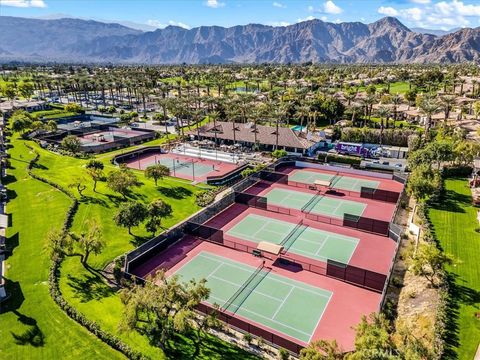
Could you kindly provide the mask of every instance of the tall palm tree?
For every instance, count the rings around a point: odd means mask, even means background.
[[[390,114],[390,110],[389,108],[385,106],[381,106],[377,111],[377,114],[380,118],[380,144],[384,143],[383,142],[384,121],[385,118],[388,124],[388,118]]]
[[[450,113],[455,103],[455,96],[451,95],[447,95],[440,97],[440,105],[444,112],[444,125],[446,124]]]
[[[419,108],[422,113],[426,116],[425,127],[425,136],[428,140],[429,136],[429,132],[431,127],[431,123],[432,115],[438,112],[440,106],[436,100],[436,99],[427,96],[422,99],[422,100],[419,105]]]
[[[171,101],[167,98],[161,98],[157,100],[157,102],[162,109],[163,114],[163,118],[165,125],[165,132],[167,135],[168,131],[167,111],[169,105],[169,101]]]

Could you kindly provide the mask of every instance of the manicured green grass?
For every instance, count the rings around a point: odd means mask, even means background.
[[[96,193],[92,191],[93,182],[86,176],[84,166],[87,161],[64,156],[47,151],[30,141],[30,143],[40,155],[40,159],[34,170],[35,173],[65,187],[75,178],[84,176],[88,187],[81,202],[73,223],[72,231],[79,233],[85,226],[87,220],[95,219],[101,224],[106,247],[100,255],[91,257],[89,261],[90,269],[85,269],[80,263],[77,257],[65,259],[61,269],[60,287],[65,299],[88,318],[95,321],[105,330],[117,335],[134,349],[156,359],[166,358],[161,350],[149,344],[148,339],[135,332],[119,332],[119,327],[123,306],[117,293],[104,283],[98,272],[116,257],[132,249],[151,237],[142,226],[133,229],[134,236],[129,236],[127,229],[117,228],[113,221],[113,215],[123,199],[107,188],[105,183],[98,183]],[[166,228],[171,226],[190,215],[199,209],[194,200],[194,194],[201,189],[174,178],[164,178],[156,188],[153,181],[145,179],[142,171],[135,171],[142,184],[132,192],[131,198],[147,203],[154,199],[161,198],[173,207],[173,217],[165,219],[162,225]],[[254,357],[236,348],[213,337],[208,337],[204,342],[207,346],[202,347],[199,358],[206,359],[239,358],[253,359]],[[186,338],[180,337],[176,343],[177,350],[185,358],[193,352],[193,348]],[[116,168],[109,162],[115,153],[99,155],[98,157],[105,165],[106,173]],[[47,229],[51,226],[60,227],[63,216],[58,224],[51,224],[44,218],[44,225]],[[64,210],[68,207],[68,198]]]
[[[48,273],[50,262],[45,250],[45,236],[51,226],[60,227],[64,221],[65,213],[71,202],[65,195],[50,186],[29,177],[26,171],[27,162],[34,157],[20,140],[14,139],[12,143],[14,148],[10,149],[12,169],[8,169],[9,175],[7,179],[9,191],[10,201],[7,206],[7,212],[12,215],[12,225],[7,232],[7,244],[14,252],[7,260],[7,270],[5,276],[8,282],[7,291],[12,294],[11,299],[0,307],[0,359],[58,359],[62,358],[87,359],[123,359],[123,356],[98,340],[82,327],[66,316],[50,297],[48,290]]]
[[[66,117],[79,115],[80,114],[74,112],[70,112],[60,109],[54,109],[50,110],[45,110],[33,112],[30,114],[34,117],[39,119],[41,118],[45,120],[52,119],[56,119]]]
[[[402,120],[399,120],[395,121],[395,127],[398,128],[400,127],[405,128],[415,128],[419,126],[417,125],[411,124],[406,121]],[[371,122],[379,123],[380,125],[381,119],[378,117],[372,116],[370,119]],[[393,124],[393,120],[391,117],[389,120],[389,127],[391,128]],[[386,127],[386,122],[384,118],[384,124]]]
[[[409,89],[409,83],[405,81],[400,81],[398,82],[394,82],[390,84],[390,94],[402,94],[406,93]],[[383,88],[387,87],[386,84],[374,84],[377,89],[377,90]],[[361,86],[357,89],[360,91],[365,91],[366,87],[367,86]]]
[[[478,208],[472,205],[471,193],[466,179],[447,179],[445,183],[446,191],[445,197],[440,201],[438,206],[434,206],[430,209],[429,214],[439,241],[444,251],[451,254],[457,259],[457,263],[448,269],[455,278],[455,284],[452,289],[453,303],[449,313],[455,321],[452,333],[448,340],[452,346],[451,350],[455,353],[458,359],[473,359],[480,341],[480,320],[474,315],[480,311],[480,234],[474,230],[478,227],[477,214]]]

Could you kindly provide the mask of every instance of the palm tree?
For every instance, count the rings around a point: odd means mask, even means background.
[[[310,111],[310,106],[306,104],[302,104],[296,108],[296,114],[299,118],[300,120],[300,124],[302,131],[303,129],[303,124],[305,119],[308,115]]]
[[[432,115],[436,113],[439,109],[440,107],[438,103],[435,99],[431,97],[425,96],[422,100],[419,105],[420,111],[426,116],[425,127],[425,135],[428,140],[429,136],[429,133],[431,125],[431,121]]]
[[[390,98],[390,101],[393,105],[394,126],[395,128],[395,123],[397,120],[397,113],[398,107],[402,102],[402,98],[397,93]]]
[[[390,110],[389,108],[385,106],[381,106],[377,111],[377,114],[380,118],[380,128],[381,126],[380,133],[380,144],[382,144],[384,127],[384,120],[385,118],[388,124],[388,118],[390,114]]]
[[[372,110],[373,105],[376,101],[376,98],[374,94],[371,94],[361,100],[362,104],[363,105],[365,110],[365,114],[364,127],[368,126],[367,125],[367,118],[369,122],[370,121]]]
[[[453,106],[455,103],[455,96],[449,96],[448,95],[440,97],[440,105],[444,112],[444,125],[445,125],[447,121],[451,110],[452,110]]]
[[[214,130],[215,140],[215,147],[219,146],[218,145],[217,132],[216,122],[220,115],[218,111],[213,111],[209,113],[209,118],[212,122],[213,121]]]

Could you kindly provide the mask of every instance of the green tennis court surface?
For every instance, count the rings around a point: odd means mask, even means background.
[[[312,228],[303,225],[299,226],[291,223],[254,214],[249,214],[233,227],[226,232],[226,234],[242,239],[258,243],[262,241],[266,241],[277,244],[282,244],[288,252],[297,254],[322,261],[329,259],[348,264],[358,244],[359,239]]]
[[[311,194],[299,191],[290,190],[282,188],[274,188],[264,195],[267,199],[268,203],[273,204],[287,208],[292,208],[315,214],[323,215],[331,217],[343,218],[344,214],[348,214],[361,217],[367,205],[364,203],[346,200],[338,199],[321,195]]]
[[[289,176],[289,180],[297,182],[309,184],[313,184],[316,180],[329,181],[333,180],[332,188],[353,191],[360,192],[362,187],[377,189],[381,183],[378,181],[374,181],[370,180],[360,179],[348,176],[323,173],[305,170],[300,170]]]
[[[179,174],[191,176],[203,176],[210,172],[214,170],[211,165],[207,165],[197,162],[192,163],[191,161],[180,160],[168,157],[157,157],[156,163],[163,165],[167,167],[171,170],[171,175]],[[146,165],[147,166],[155,164],[155,159],[154,161]]]
[[[260,280],[250,282],[249,286],[242,290],[238,301],[232,302],[228,310],[252,321],[304,342],[309,342],[317,326],[332,295],[330,291],[315,287],[269,272],[264,267],[255,277]],[[183,281],[188,281],[192,279],[207,279],[207,285],[211,290],[210,296],[208,300],[210,304],[216,303],[223,307],[237,291],[241,289],[256,271],[255,267],[231,260],[227,258],[203,251],[198,254],[175,273],[181,276]]]

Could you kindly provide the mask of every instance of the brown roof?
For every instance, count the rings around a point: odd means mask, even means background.
[[[279,146],[284,147],[307,149],[322,140],[318,135],[311,135],[308,140],[306,134],[294,131],[292,129],[284,127],[278,127],[279,134],[278,139]],[[216,131],[218,139],[233,140],[233,122],[223,122],[217,121],[215,129],[213,123],[206,124],[199,129],[200,136],[214,138]],[[242,123],[235,123],[235,137],[236,141],[254,143],[255,141],[255,125],[251,123],[246,124]],[[276,145],[276,127],[257,125],[256,128],[257,135],[256,136],[258,143],[266,145]],[[193,130],[188,133],[193,135],[197,135],[197,131]]]

